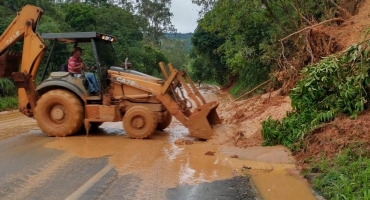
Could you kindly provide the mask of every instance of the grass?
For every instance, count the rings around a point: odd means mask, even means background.
[[[357,199],[370,200],[370,160],[369,156],[364,152],[359,152],[356,147],[356,150],[352,149],[347,149],[336,157],[336,158],[330,161],[324,158],[322,161],[312,166],[311,171],[318,171],[321,175],[317,176],[313,181],[313,187],[319,191],[327,199]]]
[[[13,110],[18,108],[18,101],[17,97],[0,97],[0,111]]]
[[[17,94],[17,89],[13,82],[9,79],[6,79],[2,78],[1,80],[0,78],[0,96],[13,96]]]

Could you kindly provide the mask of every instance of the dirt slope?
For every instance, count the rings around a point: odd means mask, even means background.
[[[274,92],[256,96],[246,100],[234,102],[227,94],[221,94],[221,104],[218,110],[223,121],[223,125],[216,129],[216,136],[211,141],[214,143],[240,147],[261,146],[263,139],[261,135],[261,122],[270,117],[274,119],[281,119],[286,116],[286,112],[291,110],[290,99],[288,96],[282,96],[280,90]],[[304,140],[306,148],[295,155],[298,163],[304,166],[308,159],[314,160],[320,156],[331,158],[343,149],[351,145],[361,143],[368,149],[370,149],[370,111],[366,111],[355,120],[350,119],[346,117],[339,117],[332,122],[325,124]],[[327,49],[326,44],[334,45],[334,41],[337,48],[332,48],[329,53],[336,53],[345,49],[353,44],[364,40],[365,31],[370,27],[370,0],[364,0],[356,7],[350,0],[340,8],[345,8],[354,7],[345,15],[342,13],[341,17],[346,20],[340,24],[326,24],[315,28],[311,31],[317,35],[316,39],[321,40],[320,34],[325,34],[325,38],[330,39],[318,49]],[[320,41],[316,41],[312,44],[320,44]],[[221,134],[226,132],[230,134]],[[315,37],[310,38],[315,40]]]
[[[369,27],[370,23],[370,0],[355,1],[351,0],[343,0],[339,8],[339,12],[337,17],[345,21],[336,21],[329,23],[325,23],[319,26],[314,27],[310,32],[309,43],[309,47],[311,50],[311,56],[313,56],[313,61],[318,61],[322,57],[330,55],[346,49],[350,46],[363,40],[370,37],[366,36],[366,31]]]
[[[365,39],[365,31],[369,28],[370,24],[370,0],[363,0],[358,7],[358,11],[354,10],[349,10],[350,13],[356,13],[352,16],[349,16],[344,23],[337,27],[325,27],[324,31],[331,36],[337,39],[337,40],[344,48],[344,49],[350,46],[355,43],[359,42]],[[349,0],[347,5],[352,3],[352,5],[359,1]],[[346,7],[351,7],[350,5]]]
[[[286,112],[291,110],[290,99],[288,96],[282,96],[280,90],[256,96],[249,99],[241,101],[232,101],[226,93],[221,93],[221,100],[218,112],[223,122],[223,124],[215,129],[215,136],[211,141],[214,143],[235,146],[244,148],[254,146],[260,146],[263,140],[261,134],[261,123],[270,116],[274,119],[282,119],[286,114]],[[227,135],[224,134],[226,131]]]

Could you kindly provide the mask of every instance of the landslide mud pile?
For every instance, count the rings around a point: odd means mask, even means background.
[[[269,117],[276,119],[281,119],[285,116],[287,111],[291,111],[290,97],[281,95],[281,89],[273,92],[255,96],[249,99],[241,101],[234,101],[225,93],[221,93],[220,100],[220,105],[218,109],[218,112],[222,120],[222,124],[215,128],[215,137],[209,141],[217,144],[221,144],[231,146],[235,146],[244,148],[254,146],[261,146],[263,139],[261,133],[262,126],[261,123]]]
[[[281,119],[285,117],[287,111],[291,111],[290,99],[284,89],[260,95],[241,101],[234,102],[227,94],[221,94],[221,104],[218,110],[223,121],[221,125],[215,128],[215,137],[210,141],[214,143],[245,148],[245,147],[258,146],[262,145],[263,139],[261,135],[261,122],[265,120],[269,117],[273,119]],[[350,46],[370,37],[365,35],[366,30],[370,28],[370,0],[364,0],[359,3],[356,1],[345,1],[340,6],[338,16],[344,20],[337,23],[324,24],[313,28],[310,32],[308,43],[311,49],[313,59],[321,59],[321,57],[340,52],[346,49]],[[323,125],[313,131],[314,132],[304,139],[304,149],[296,154],[297,162],[304,166],[307,160],[314,160],[322,156],[330,158],[334,156],[342,150],[350,145],[361,142],[365,148],[370,150],[370,111],[368,110],[359,115],[358,119],[350,119],[344,116],[338,117],[333,121]],[[285,86],[292,87],[292,83],[285,83]]]

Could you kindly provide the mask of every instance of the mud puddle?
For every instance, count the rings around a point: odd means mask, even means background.
[[[235,157],[236,156],[244,163],[242,169],[250,175],[255,185],[258,189],[263,199],[315,199],[306,180],[299,175],[299,171],[294,163],[294,159],[290,154],[288,150],[282,146],[263,147],[259,146],[257,147],[251,147],[243,149],[235,147],[221,147],[220,151],[225,154]]]
[[[133,174],[142,180],[137,192],[144,194],[147,190],[154,187],[163,189],[163,199],[165,199],[165,190],[182,184],[195,185],[199,183],[230,179],[241,174],[249,174],[263,199],[314,199],[306,181],[297,175],[296,168],[288,154],[282,147],[264,148],[250,148],[242,149],[229,147],[225,144],[213,141],[199,141],[188,136],[188,131],[179,121],[173,120],[172,124],[163,132],[157,132],[148,139],[144,140],[131,139],[125,134],[121,122],[113,123],[105,123],[97,130],[91,132],[89,137],[82,135],[63,138],[55,138],[50,142],[45,144],[46,148],[57,149],[68,152],[72,155],[84,158],[92,158],[107,157],[109,161],[121,175]],[[36,121],[26,117],[19,113],[6,113],[0,115],[0,140],[3,133],[7,136],[26,132],[36,127]],[[202,93],[208,102],[217,98],[212,88],[203,88]],[[226,136],[234,130],[236,125],[228,125],[223,124],[216,128]],[[182,145],[177,140],[192,141]],[[40,130],[31,132],[33,134],[42,134]]]
[[[260,147],[243,149],[230,147],[212,140],[205,142],[188,137],[188,129],[174,119],[170,126],[163,132],[157,132],[148,139],[144,140],[135,140],[128,137],[122,128],[122,123],[104,123],[97,132],[92,134],[88,137],[82,136],[59,138],[45,146],[49,148],[55,148],[67,151],[76,156],[87,158],[107,156],[110,162],[121,175],[133,174],[140,177],[143,181],[138,190],[145,194],[145,190],[155,185],[164,190],[184,184],[195,185],[199,183],[230,179],[241,174],[249,174],[263,199],[315,199],[306,180],[299,176],[293,160],[288,151],[281,147]],[[201,91],[207,102],[218,99],[214,87],[202,86]],[[223,124],[218,126],[216,132],[221,132],[226,136],[236,128]],[[179,140],[192,141],[188,143],[178,143]]]
[[[291,159],[281,147],[258,149],[222,148],[222,145],[215,145],[210,142],[198,141],[186,136],[188,132],[186,128],[175,120],[165,132],[156,132],[150,139],[140,140],[131,139],[125,134],[121,123],[104,123],[97,132],[93,133],[88,137],[82,135],[63,138],[57,138],[52,142],[46,144],[46,148],[52,148],[66,151],[78,157],[87,158],[108,157],[109,161],[122,176],[129,174],[136,175],[143,181],[138,190],[144,193],[151,186],[160,184],[159,188],[163,189],[163,196],[165,190],[182,184],[195,185],[201,183],[228,179],[241,174],[249,174],[252,178],[263,199],[315,199],[310,190],[306,181],[298,176]],[[188,145],[175,145],[178,139],[189,140],[193,142]]]

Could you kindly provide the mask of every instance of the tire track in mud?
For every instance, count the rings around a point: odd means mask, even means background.
[[[16,116],[11,116],[1,119],[0,120],[0,124],[3,126],[10,126],[18,122],[22,123],[23,122],[29,123],[32,122],[35,124],[36,124],[36,120],[35,120],[32,118],[21,115],[14,115]]]
[[[31,129],[35,129],[38,128],[36,121],[32,118],[27,117],[22,114],[18,112],[19,113],[8,113],[0,114],[0,139],[6,138],[15,135],[27,132],[31,130]]]
[[[11,183],[15,181],[20,182],[20,179],[22,182],[16,185],[13,185],[13,191],[9,193],[7,193],[6,198],[7,199],[25,199],[28,195],[39,187],[49,179],[50,179],[55,175],[56,175],[60,168],[61,168],[68,165],[70,160],[73,156],[67,153],[65,153],[48,163],[46,163],[43,167],[38,169],[33,173],[25,178],[20,177],[25,175],[21,174],[17,177],[11,178],[14,180],[8,180],[7,182]]]
[[[13,119],[26,118],[30,118],[28,117],[17,111],[18,112],[4,113],[0,113],[0,122],[5,121],[9,119]]]
[[[0,119],[5,118],[8,116],[15,116],[20,114],[20,112],[18,111],[6,111],[4,112],[0,112]]]

